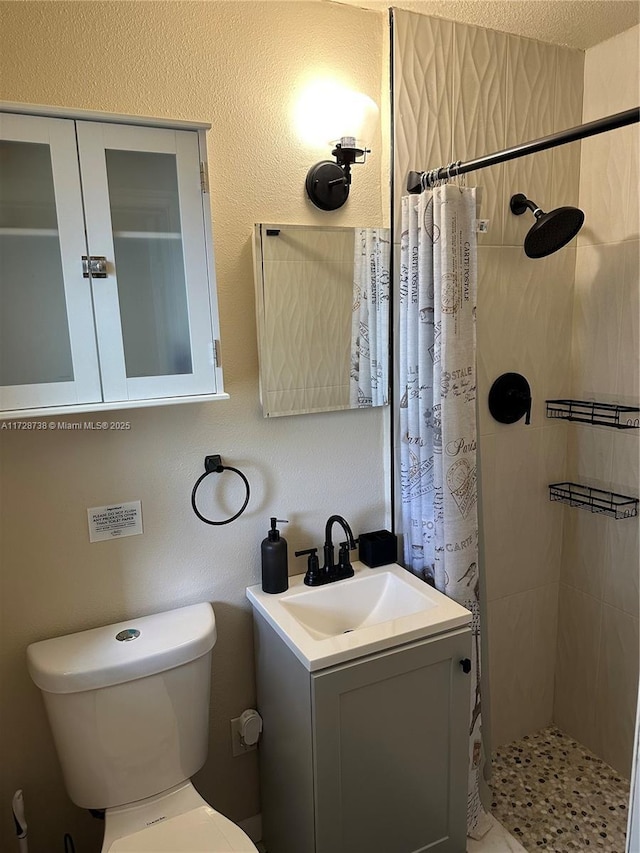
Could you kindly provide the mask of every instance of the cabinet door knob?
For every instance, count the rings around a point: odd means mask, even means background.
[[[460,660],[460,666],[461,666],[464,673],[466,674],[470,673],[472,664],[470,659],[469,658],[465,658],[465,659]]]
[[[105,256],[82,256],[83,278],[107,278],[107,260]]]

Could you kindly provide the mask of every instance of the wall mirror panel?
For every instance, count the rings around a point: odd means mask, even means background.
[[[389,229],[290,225],[261,223],[255,226],[253,242],[262,409],[265,417],[380,406],[389,402],[389,305],[391,238]]]

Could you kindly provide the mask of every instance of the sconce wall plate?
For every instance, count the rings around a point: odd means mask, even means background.
[[[356,141],[354,137],[343,137],[331,152],[337,161],[321,161],[313,166],[307,174],[305,185],[308,196],[314,205],[323,210],[335,210],[342,206],[348,198],[351,181],[351,165],[366,163],[366,156],[371,149],[355,147]]]
[[[349,195],[349,183],[344,171],[337,162],[326,160],[313,165],[307,174],[305,186],[308,197],[316,207],[326,211],[331,211],[340,208],[346,201]]]

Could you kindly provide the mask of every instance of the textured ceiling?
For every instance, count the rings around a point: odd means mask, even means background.
[[[636,0],[399,0],[395,3],[382,0],[337,0],[348,4],[371,9],[383,9],[393,6],[397,8],[480,26],[554,44],[563,45],[584,50],[634,26],[639,23],[640,2]]]

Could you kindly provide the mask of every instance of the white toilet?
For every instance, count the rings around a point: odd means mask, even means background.
[[[211,651],[216,640],[215,618],[211,604],[204,603],[32,644],[27,649],[29,671],[35,684],[41,689],[69,795],[78,806],[89,809],[105,809],[105,833],[101,853],[203,853],[256,853],[257,849],[242,830],[206,803],[189,780],[204,764],[207,753],[211,662]]]

